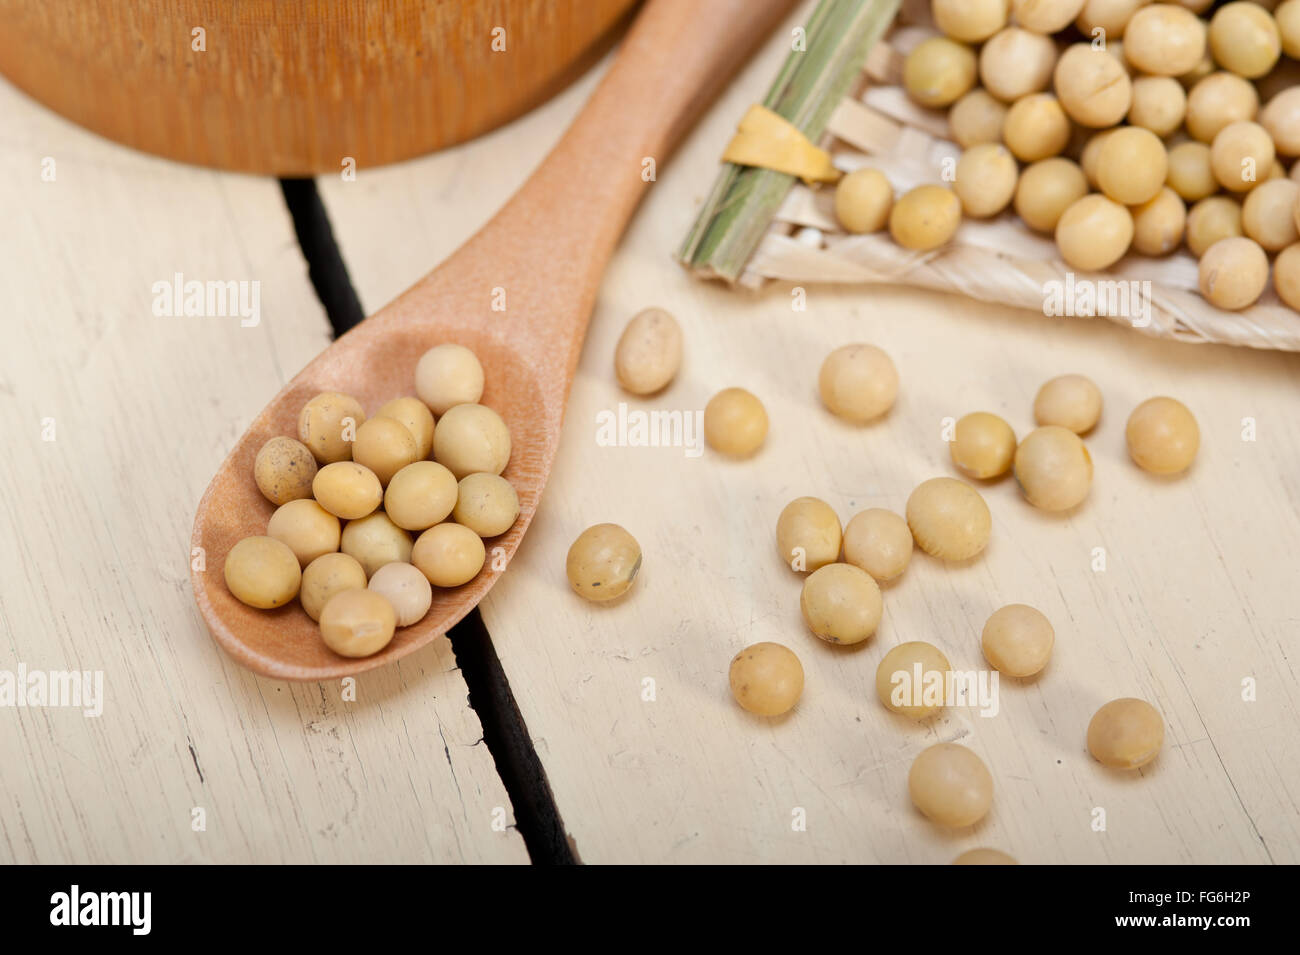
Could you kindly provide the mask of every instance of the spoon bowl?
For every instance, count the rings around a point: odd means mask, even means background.
[[[215,639],[241,664],[260,673],[287,679],[319,680],[353,674],[386,664],[415,651],[462,619],[482,598],[513,555],[536,510],[554,452],[551,431],[559,424],[548,414],[537,371],[513,344],[482,332],[487,323],[466,322],[463,313],[450,322],[427,321],[376,335],[378,314],[338,341],[349,348],[330,348],[306,367],[260,414],[234,448],[199,504],[193,546],[204,548],[207,570],[196,573],[195,597]],[[503,474],[517,492],[521,511],[514,525],[502,536],[485,541],[488,559],[475,579],[455,589],[434,588],[430,612],[417,624],[397,630],[392,641],[376,655],[357,659],[341,657],[325,647],[317,625],[296,601],[270,612],[242,604],[226,588],[221,570],[226,554],[242,538],[262,534],[275,507],[263,496],[252,479],[255,456],[265,442],[276,435],[296,436],[299,411],[308,400],[322,391],[339,391],[356,397],[370,414],[391,399],[414,394],[415,365],[425,350],[445,341],[463,344],[477,353],[486,374],[482,403],[499,412],[511,432],[512,456]]]

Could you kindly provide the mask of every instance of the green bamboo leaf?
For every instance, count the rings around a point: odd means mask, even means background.
[[[806,50],[793,50],[782,65],[762,104],[791,122],[814,143],[823,135],[834,109],[846,94],[865,63],[868,53],[894,19],[902,0],[820,0],[805,25]],[[796,178],[788,174],[724,162],[704,206],[678,252],[679,261],[699,276],[735,282],[760,241]]]

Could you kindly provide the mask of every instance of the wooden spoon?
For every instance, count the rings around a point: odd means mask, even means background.
[[[790,5],[790,0],[650,0],[633,25],[616,60],[573,125],[524,186],[487,225],[433,272],[328,348],[297,375],[258,416],[220,468],[198,506],[192,544],[203,549],[205,568],[190,575],[197,604],[215,639],[239,663],[265,675],[288,680],[318,680],[354,674],[401,659],[447,631],[479,602],[513,555],[536,510],[557,449],[565,404],[603,270],[638,201],[654,184],[642,178],[647,159],[660,164],[702,106]],[[360,660],[337,656],[324,645],[317,626],[296,603],[268,612],[247,607],[232,596],[224,583],[223,562],[231,547],[243,537],[263,534],[273,509],[252,480],[255,454],[273,435],[295,435],[299,409],[316,393],[332,389],[355,396],[370,413],[392,398],[413,394],[415,365],[424,350],[443,342],[463,343],[479,356],[487,378],[482,403],[500,412],[511,431],[513,454],[504,475],[518,491],[521,515],[507,535],[487,541],[488,563],[476,578],[460,588],[436,591],[430,612],[421,622],[400,630],[383,652]]]

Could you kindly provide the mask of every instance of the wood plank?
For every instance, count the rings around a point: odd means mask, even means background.
[[[83,133],[0,82],[0,203],[10,218],[0,249],[0,281],[9,297],[8,341],[0,356],[0,393],[10,458],[1,472],[0,670],[102,670],[104,714],[92,719],[73,709],[0,709],[0,762],[9,767],[0,799],[0,861],[45,863],[453,861],[527,862],[527,856],[446,640],[396,667],[358,679],[355,702],[343,702],[340,685],[292,685],[256,678],[224,657],[202,626],[189,589],[190,534],[195,505],[213,471],[256,412],[329,338],[275,180],[202,171],[146,157]],[[187,279],[260,282],[261,321],[249,328],[233,317],[158,317],[151,312],[154,284],[181,272]],[[41,181],[43,157],[54,159],[55,181]],[[205,810],[206,830],[192,829],[193,809]],[[54,441],[41,440],[51,418]]]
[[[590,862],[946,862],[964,849],[987,844],[1037,863],[1300,862],[1300,789],[1294,598],[1300,518],[1300,437],[1292,423],[1300,387],[1300,356],[1152,341],[1103,321],[1046,318],[933,293],[885,287],[809,289],[807,311],[793,311],[789,285],[752,296],[690,281],[672,261],[737,118],[763,93],[786,48],[773,39],[660,174],[607,276],[575,383],[556,469],[535,522],[510,569],[483,604],[483,614],[580,856]],[[856,651],[824,646],[804,630],[798,611],[799,581],[775,554],[774,522],[786,501],[807,493],[827,499],[844,519],[870,505],[901,510],[913,486],[931,476],[953,473],[940,433],[943,419],[982,409],[1003,414],[1023,436],[1039,384],[1065,371],[1092,375],[1107,396],[1102,424],[1088,440],[1097,471],[1092,496],[1077,512],[1058,518],[1029,508],[1010,480],[985,487],[996,528],[988,553],[968,567],[945,566],[918,553],[904,579],[887,591],[881,633]],[[493,136],[430,158],[323,187],[337,235],[367,308],[375,309],[470,234],[526,174],[581,103],[577,89]],[[1058,646],[1051,667],[1035,682],[1003,681],[998,717],[953,710],[920,727],[890,715],[874,698],[874,669],[888,647],[915,638],[937,643],[959,669],[982,668],[978,634],[991,611],[1010,601],[1036,604],[1055,622]],[[666,448],[603,447],[596,442],[596,415],[626,402],[631,408],[696,410],[727,385],[745,385],[765,400],[772,424],[768,444],[754,461],[737,463]],[[927,744],[958,738],[984,756],[996,780],[994,811],[975,831],[940,832],[911,809],[905,788],[909,762]],[[816,369],[833,346],[871,340],[892,354],[903,380],[900,402],[884,422],[849,428],[818,406]],[[651,304],[675,311],[686,332],[686,362],[676,383],[650,401],[621,394],[612,375],[612,350],[628,316]],[[1155,480],[1127,461],[1123,422],[1137,402],[1160,392],[1180,396],[1201,420],[1203,447],[1195,469],[1182,480]],[[568,591],[563,568],[567,546],[586,525],[619,521],[640,539],[646,560],[634,593],[613,607],[587,605]],[[1166,748],[1152,768],[1130,776],[1103,770],[1084,751],[1085,725],[1101,702],[1129,694],[1151,699],[1167,720]],[[804,698],[789,717],[767,722],[741,712],[728,696],[727,667],[736,650],[763,639],[794,647],[808,674]],[[1242,701],[1243,679],[1258,681],[1258,702]],[[1242,441],[1244,418],[1257,422],[1258,441]],[[1105,548],[1106,571],[1093,571],[1094,548]],[[1092,829],[1095,808],[1106,810],[1106,831]],[[646,679],[654,680],[655,702],[642,698]],[[802,808],[807,831],[791,826]]]

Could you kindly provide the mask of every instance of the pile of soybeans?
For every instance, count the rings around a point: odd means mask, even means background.
[[[298,600],[305,613],[319,624],[323,643],[339,656],[357,658],[375,655],[391,642],[397,629],[419,623],[432,607],[433,588],[452,589],[472,581],[485,566],[485,540],[501,536],[513,526],[521,510],[515,489],[502,474],[511,456],[511,438],[506,424],[494,410],[479,403],[486,382],[478,356],[462,345],[445,343],[425,351],[416,368],[415,396],[394,398],[368,416],[357,398],[333,390],[315,395],[300,410],[296,439],[282,435],[269,438],[256,455],[253,478],[264,497],[276,507],[263,534],[240,539],[225,557],[223,572],[228,591],[246,606],[272,611]]]
[[[903,514],[877,508],[862,510],[845,523],[827,502],[809,495],[788,502],[776,521],[775,542],[780,557],[802,581],[799,606],[807,631],[824,645],[857,646],[875,636],[883,616],[883,587],[903,577],[917,548],[931,558],[958,565],[980,559],[994,531],[991,511],[976,485],[1013,476],[1028,506],[1061,513],[1083,505],[1091,490],[1094,463],[1085,441],[1103,416],[1102,390],[1088,377],[1066,373],[1042,384],[1031,409],[1036,427],[1020,439],[1005,418],[976,410],[956,420],[947,439],[952,466],[961,478],[939,474],[912,489]],[[930,746],[915,757],[906,782],[914,808],[935,825],[957,828],[975,825],[991,810],[994,794],[994,776],[973,749],[946,741]],[[827,356],[817,376],[817,390],[825,410],[854,425],[881,423],[896,402],[901,378],[889,354],[869,343],[838,347]],[[890,711],[920,723],[961,702],[933,689],[946,685],[953,668],[940,648],[924,640],[908,640],[887,651],[876,666],[875,683],[879,703]],[[745,647],[730,661],[729,686],[737,704],[760,719],[793,718],[806,682],[799,654],[783,643],[767,641]],[[1145,471],[1170,477],[1192,467],[1200,446],[1200,431],[1193,413],[1174,397],[1154,396],[1134,407],[1127,418],[1126,443],[1131,462]],[[1049,666],[1057,635],[1044,613],[1026,604],[1010,604],[973,623],[984,658],[995,673],[1016,681],[1032,679]],[[598,524],[581,533],[570,549],[566,569],[573,591],[599,603],[629,596],[643,559],[639,543],[619,524]],[[1085,746],[1094,759],[1113,770],[1138,770],[1158,757],[1164,738],[1164,719],[1146,700],[1122,696],[1098,708],[1087,728]],[[661,309],[648,309],[630,321],[614,356],[617,379],[626,391],[642,397],[669,387],[681,362],[684,336],[673,317]],[[754,458],[767,439],[768,418],[761,399],[743,388],[729,387],[717,392],[704,409],[704,435],[712,451],[740,462]],[[980,847],[957,857],[959,864],[1007,864],[1016,861],[998,850]]]
[[[1066,265],[1082,271],[1106,270],[1129,251],[1159,258],[1185,247],[1199,262],[1198,279],[1202,296],[1218,308],[1238,311],[1255,303],[1271,280],[1281,301],[1300,311],[1300,161],[1300,66],[1300,2],[1232,2],[1213,8],[1210,0],[932,0],[932,20],[941,32],[909,49],[903,64],[903,86],[912,100],[925,108],[946,110],[951,135],[964,151],[942,185],[921,185],[898,197],[882,171],[859,168],[839,181],[835,201],[837,219],[851,233],[888,229],[897,244],[917,252],[940,248],[953,237],[963,218],[988,219],[1010,208],[1032,230],[1052,236]]]

